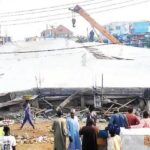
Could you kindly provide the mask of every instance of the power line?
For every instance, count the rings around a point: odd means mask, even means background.
[[[128,7],[137,5],[150,2],[149,0],[143,0],[145,1],[138,2],[131,4],[125,5],[118,7],[107,9],[106,9],[99,11],[95,11],[92,13],[90,14],[102,13],[100,12],[105,12],[113,10],[115,10],[123,8],[127,8]]]
[[[59,13],[55,14],[49,14],[44,16],[32,17],[24,18],[20,19],[8,20],[2,20],[1,23],[6,22],[4,23],[8,22],[13,22],[20,21],[24,20],[22,21],[26,20],[30,20],[43,18],[47,18],[57,16],[65,15],[69,15],[71,13]],[[99,6],[95,8],[87,9],[87,11],[93,10],[97,9],[110,7],[113,6],[122,4],[131,2],[131,0],[128,0],[126,1],[125,1],[117,3],[109,4],[110,5]],[[99,4],[99,2],[95,3],[93,4]],[[132,0],[132,1],[136,1],[134,0]],[[105,2],[107,2],[106,0]]]
[[[40,20],[28,22],[15,23],[7,24],[0,24],[3,26],[7,26],[20,25],[25,24],[38,23],[42,22],[51,21],[63,19],[67,19],[72,17],[70,15],[65,17],[51,18],[53,19]],[[146,1],[142,1],[134,3],[133,3],[126,5],[116,7],[102,10],[96,11],[91,12],[90,14],[95,14],[108,11],[115,10],[128,7],[137,5],[145,3],[150,2],[149,0],[144,0]],[[97,8],[92,8],[94,9],[90,9],[92,10],[99,9]]]
[[[71,13],[62,13],[64,14],[60,13],[59,14],[55,14],[51,15],[42,16],[31,18],[25,18],[21,19],[9,20],[6,21],[6,20],[1,21],[1,23],[4,22],[6,22],[4,23],[12,21],[13,22],[20,21],[24,20],[22,21],[26,20],[30,20],[44,18],[48,18],[52,16],[59,16],[64,15],[68,15]],[[110,5],[106,5],[99,7],[97,7],[89,9],[87,10],[93,10],[101,8],[106,8],[112,6],[118,5],[131,2],[130,0],[122,2],[118,3],[115,3]],[[56,19],[54,18],[51,20],[57,20],[57,18]],[[20,24],[27,24],[23,22],[23,23]],[[62,17],[63,20],[65,17]],[[41,21],[37,21],[35,22],[39,22]],[[108,9],[107,9],[105,10],[110,10]],[[59,20],[60,18],[61,17],[58,18]],[[47,20],[45,21],[50,21],[48,20]],[[113,9],[115,9],[114,7]]]
[[[8,12],[0,13],[0,17],[4,17],[2,16],[5,15],[6,15],[6,16],[3,16],[6,17],[8,15],[5,14],[11,15],[9,16],[18,15],[24,15],[25,12],[26,13],[28,14],[28,12],[33,14],[34,12],[32,11],[38,11],[43,12],[40,10],[45,10],[46,8],[46,11],[53,11],[62,9],[66,9],[69,8],[67,7],[71,5],[82,4],[83,3],[83,5],[89,5],[91,4],[88,2],[90,2],[94,3],[93,2],[98,0],[86,0],[84,1],[78,2],[65,4],[61,5],[57,5],[49,7],[45,7],[37,9],[23,10],[22,11]],[[98,1],[101,2],[101,3],[105,2],[114,1],[112,0],[101,0],[103,1]],[[84,4],[85,3],[89,3],[89,4]],[[23,13],[23,14],[19,14],[22,13]]]
[[[47,13],[53,11],[57,12],[55,11],[65,10],[66,9],[67,11],[68,7],[63,7],[61,8],[46,10],[41,10],[37,12],[31,12],[16,14],[12,14],[12,13],[9,15],[0,15],[1,18],[8,17],[13,17],[20,16],[31,15],[29,14],[34,15],[32,14],[36,15],[35,14]],[[81,6],[89,6],[102,3],[107,3],[111,1],[115,1],[113,0],[102,0],[104,1],[94,2],[94,4],[92,0],[92,3],[84,4]],[[61,14],[62,16],[62,13],[58,13],[60,14],[54,14],[54,17],[56,15],[57,16]]]
[[[36,12],[32,12],[19,14],[13,14],[11,13],[10,15],[0,16],[1,18],[5,17],[18,16],[30,14],[34,15],[32,14],[38,14],[43,12],[56,11],[57,10],[68,9],[68,7],[63,7],[65,8],[61,8],[49,10],[40,11]],[[93,4],[93,2],[94,1],[96,0],[94,0],[92,1],[92,3],[84,4],[81,6],[91,6],[92,5],[106,3],[107,1],[107,3],[115,0],[106,0],[95,2]],[[100,6],[99,8],[104,8],[108,6],[111,6],[125,3],[130,2],[136,1],[134,0],[131,1],[125,1],[121,2],[108,5],[104,6]],[[58,16],[63,14],[61,13],[57,13],[59,14],[54,14],[48,16],[50,16]],[[17,20],[13,20],[11,21],[16,21]],[[43,17],[47,17],[47,16],[43,16]],[[80,1],[79,5],[81,3]],[[75,4],[77,3],[72,3]],[[24,18],[27,19],[29,18]],[[88,2],[87,0],[86,2]],[[89,10],[91,10],[90,8]],[[31,19],[30,17],[29,19]],[[10,21],[12,20],[8,20]]]
[[[102,44],[93,45],[91,46],[92,45],[84,46],[75,47],[63,48],[52,49],[42,50],[35,50],[31,51],[33,50],[29,51],[20,51],[6,52],[0,52],[0,55],[17,54],[21,54],[34,53],[41,53],[46,52],[61,51],[70,50],[82,48],[89,48],[99,46],[109,45],[104,43]]]

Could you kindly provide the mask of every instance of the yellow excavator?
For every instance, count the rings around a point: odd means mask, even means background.
[[[94,20],[85,10],[78,5],[77,5],[72,9],[70,8],[68,9],[79,14],[86,20],[91,24],[91,26],[95,28],[100,32],[109,40],[114,44],[121,44],[119,40],[117,39],[112,35],[101,25]],[[72,18],[73,27],[75,27],[75,20],[76,22],[75,18]]]

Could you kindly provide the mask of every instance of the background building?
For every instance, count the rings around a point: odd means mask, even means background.
[[[45,30],[41,33],[41,37],[46,38],[54,38],[58,37],[65,38],[71,38],[73,36],[73,32],[69,30],[69,29],[62,25],[59,25],[59,26],[55,28],[53,27],[50,29]]]
[[[140,21],[136,22],[117,22],[111,23],[105,26],[108,31],[109,32],[120,40],[120,42],[121,42],[127,45],[131,45],[139,47],[150,47],[150,21]]]

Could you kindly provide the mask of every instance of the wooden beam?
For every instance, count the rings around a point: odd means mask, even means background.
[[[44,99],[46,98],[43,98],[41,99],[51,107],[53,107],[53,105],[49,102],[46,100]]]
[[[63,108],[65,106],[79,94],[80,93],[85,91],[78,91],[74,93],[67,98],[58,106],[57,106],[56,110],[60,109],[58,108]]]
[[[134,100],[131,100],[123,105],[119,107],[119,110],[124,107],[125,107],[132,102],[136,100],[137,99],[132,99]]]
[[[114,105],[113,103],[106,111],[104,114],[107,114],[111,109]]]
[[[122,104],[112,101],[111,102],[111,103],[121,106],[122,106]],[[123,106],[127,108],[129,107],[125,106]]]

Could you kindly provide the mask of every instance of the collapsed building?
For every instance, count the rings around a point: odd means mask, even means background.
[[[108,111],[112,111],[111,108],[117,107],[121,110],[131,105],[139,107],[144,110],[147,106],[149,98],[149,84],[150,86],[149,76],[150,72],[149,67],[149,53],[148,49],[140,48],[136,48],[120,45],[111,45],[95,43],[90,43],[82,44],[76,43],[72,40],[59,38],[57,39],[50,39],[35,41],[12,43],[4,45],[0,48],[0,80],[1,84],[0,91],[1,95],[0,102],[0,109],[10,111],[17,111],[21,108],[23,100],[22,101],[22,96],[26,94],[34,95],[33,106],[40,109],[39,111],[60,107],[65,107],[65,109],[70,109],[71,107],[84,108],[93,105],[103,112],[103,110]]]

